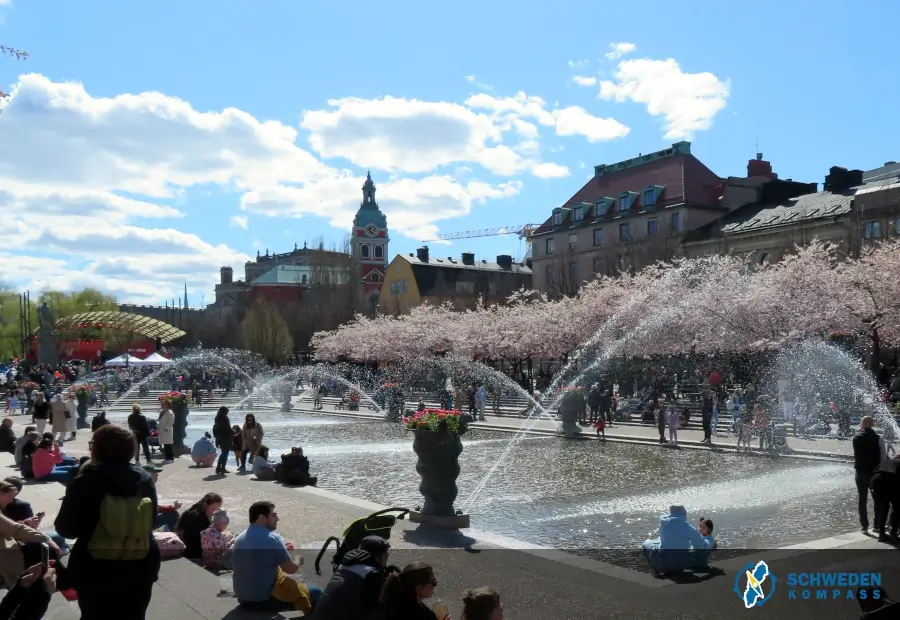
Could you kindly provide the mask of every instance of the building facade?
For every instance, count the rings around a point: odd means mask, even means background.
[[[511,255],[496,256],[496,262],[478,261],[473,253],[463,253],[460,258],[449,257],[445,258],[432,257],[428,247],[422,247],[414,254],[398,254],[387,268],[379,299],[379,309],[382,314],[406,314],[414,307],[424,303],[435,306],[450,302],[456,310],[467,310],[503,302],[514,292],[522,288],[530,289],[532,285],[532,272],[526,265],[513,262]]]
[[[560,207],[553,209],[550,218],[533,233],[531,257],[535,289],[553,296],[572,294],[585,282],[598,275],[611,275],[677,256],[680,251],[679,240],[684,231],[697,228],[719,217],[728,210],[721,202],[725,182],[691,154],[690,142],[677,142],[668,149],[608,165],[595,166],[593,177]]]
[[[820,192],[816,183],[787,186],[782,181],[772,181],[761,188],[760,199],[744,206],[686,235],[682,241],[685,256],[692,257],[719,254],[744,255],[750,264],[761,264],[779,260],[797,245],[804,245],[816,240],[836,244],[841,255],[855,256],[866,243],[876,242],[900,234],[900,170],[868,177],[876,179],[864,182],[864,171],[832,167],[825,179],[824,189]]]

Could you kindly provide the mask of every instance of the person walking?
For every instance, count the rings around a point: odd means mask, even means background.
[[[675,404],[673,402],[667,406],[667,417],[669,440],[670,443],[677,445],[678,439],[677,433],[679,421],[678,413]]]
[[[859,433],[852,439],[853,454],[854,458],[855,480],[858,496],[858,509],[861,531],[867,534],[869,530],[868,507],[868,497],[870,489],[871,478],[881,462],[883,451],[881,439],[873,429],[874,421],[873,416],[864,416],[861,421]],[[881,524],[875,523],[877,529]]]
[[[142,449],[146,463],[151,463],[151,455],[149,443],[150,431],[149,423],[143,413],[140,405],[136,402],[132,408],[132,412],[127,419],[127,423],[135,442],[134,456],[135,464],[139,464],[140,460],[140,453]]]
[[[51,405],[51,412],[52,416],[51,421],[55,441],[63,442],[67,437],[67,409],[61,394],[56,394],[53,398]]]
[[[223,406],[218,409],[214,422],[213,429],[213,435],[215,439],[216,445],[221,451],[217,464],[216,473],[221,474],[225,474],[229,473],[226,469],[227,460],[232,444],[232,427],[228,415],[229,411],[228,407]]]

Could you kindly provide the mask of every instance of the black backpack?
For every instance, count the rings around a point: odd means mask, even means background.
[[[364,518],[358,519],[349,525],[343,533],[343,541],[336,537],[329,537],[325,542],[315,561],[316,574],[321,576],[320,561],[332,542],[337,543],[337,549],[331,561],[333,572],[342,564],[345,555],[350,551],[358,548],[363,539],[368,536],[378,536],[386,540],[390,539],[391,530],[398,520],[402,520],[410,511],[404,508],[389,508],[374,513]]]

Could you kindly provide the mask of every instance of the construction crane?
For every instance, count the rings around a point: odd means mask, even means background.
[[[434,241],[445,241],[492,236],[507,235],[516,235],[521,239],[525,239],[527,243],[531,243],[531,234],[541,225],[535,224],[525,224],[521,225],[517,225],[494,228],[473,230],[442,234],[438,235],[432,239],[422,240],[422,244]]]

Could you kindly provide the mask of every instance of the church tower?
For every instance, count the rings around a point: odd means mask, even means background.
[[[356,274],[361,292],[360,297],[363,307],[369,309],[372,305],[370,301],[373,292],[380,291],[388,262],[388,231],[386,218],[379,208],[375,198],[376,187],[369,172],[362,188],[363,200],[354,219],[351,237],[352,273]]]

